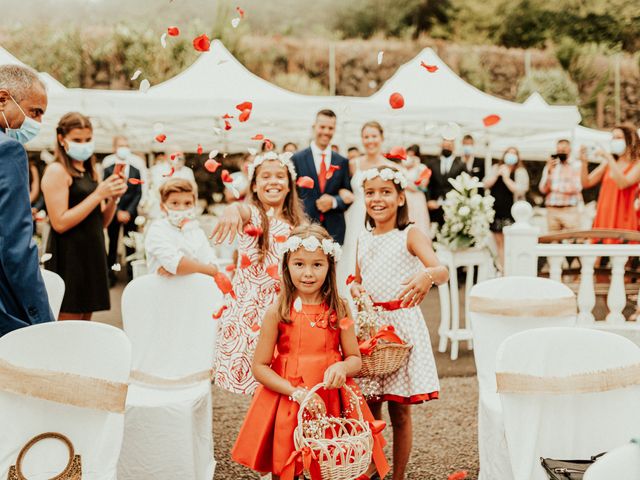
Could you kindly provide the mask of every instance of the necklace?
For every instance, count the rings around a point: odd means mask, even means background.
[[[329,319],[331,315],[329,314],[329,310],[323,303],[323,312],[310,314],[306,312],[304,312],[302,308],[300,310],[296,310],[296,312],[304,316],[305,319],[309,321],[311,327],[326,328],[329,324]]]

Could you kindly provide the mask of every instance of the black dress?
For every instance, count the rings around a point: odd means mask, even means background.
[[[495,215],[494,220],[490,227],[491,231],[496,232],[502,232],[503,228],[514,223],[514,220],[511,214],[511,209],[514,203],[514,193],[507,187],[501,175],[499,176],[495,183],[490,189],[490,194],[495,198],[494,207]],[[510,175],[511,180],[515,180],[515,170]]]
[[[86,313],[110,309],[107,259],[103,229],[103,216],[99,205],[81,222],[64,233],[58,233],[52,228],[48,239],[47,250],[53,256],[46,264],[48,269],[60,275],[65,283],[65,293],[60,312],[75,313]],[[98,185],[89,172],[83,172],[81,177],[72,177],[73,181],[69,189],[69,208],[75,207],[94,191]]]

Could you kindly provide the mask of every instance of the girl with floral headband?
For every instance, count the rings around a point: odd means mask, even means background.
[[[299,404],[308,395],[306,391],[322,381],[326,386],[315,394],[310,404],[311,415],[349,416],[357,414],[350,402],[351,397],[340,389],[346,384],[356,391],[363,407],[363,414],[372,424],[374,435],[373,460],[370,471],[378,471],[382,478],[390,470],[382,451],[383,441],[380,432],[384,426],[383,422],[375,422],[352,378],[361,368],[360,355],[351,317],[346,302],[339,297],[336,284],[336,264],[341,248],[322,227],[314,224],[297,227],[284,245],[282,264],[282,290],[275,304],[268,309],[264,319],[252,367],[256,379],[262,384],[256,392],[232,452],[232,459],[261,473],[271,472],[273,479],[291,480],[302,474],[304,453],[295,451],[293,433],[296,427]],[[306,458],[312,479],[319,479],[317,464],[313,459]]]
[[[391,326],[402,340],[413,346],[406,363],[397,371],[384,377],[359,379],[359,383],[368,399],[370,408],[377,419],[382,419],[382,402],[388,402],[388,409],[393,429],[393,480],[405,479],[405,472],[412,446],[411,405],[438,398],[439,383],[428,331],[419,305],[432,287],[448,281],[447,267],[441,266],[431,246],[431,241],[421,230],[410,223],[405,193],[407,180],[396,168],[380,167],[364,171],[363,187],[365,200],[367,230],[361,233],[358,241],[355,279],[351,285],[351,294],[356,299],[368,294],[375,306],[381,308],[381,323],[378,327]]]
[[[292,227],[306,220],[295,187],[296,174],[289,154],[279,155],[272,151],[256,157],[248,167],[249,189],[247,203],[235,203],[227,207],[223,217],[214,229],[212,236],[218,244],[228,238],[230,244],[238,234],[238,258],[232,286],[235,299],[231,298],[222,313],[216,312],[215,317],[220,315],[218,329],[214,380],[216,385],[234,393],[252,395],[258,385],[251,373],[251,363],[263,317],[267,307],[275,302],[280,288],[278,268],[280,256],[278,247],[287,240]]]

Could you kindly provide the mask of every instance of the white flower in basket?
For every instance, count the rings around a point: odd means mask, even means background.
[[[438,243],[452,250],[459,250],[476,246],[484,246],[490,235],[490,225],[494,218],[495,213],[493,209],[494,198],[490,196],[484,197],[477,192],[483,184],[477,179],[464,172],[454,179],[448,179],[454,189],[447,193],[445,202],[443,206],[445,222],[437,236]]]

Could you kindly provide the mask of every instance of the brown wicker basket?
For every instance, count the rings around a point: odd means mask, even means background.
[[[310,429],[304,427],[310,422],[303,417],[312,396],[325,385],[321,383],[311,389],[301,403],[298,414],[298,424],[294,433],[294,444],[297,451],[308,447],[315,457],[323,480],[352,480],[365,473],[371,462],[373,447],[373,436],[369,424],[364,419],[360,405],[360,399],[347,384],[343,387],[355,401],[351,402],[357,413],[357,418],[322,417],[322,428],[313,430],[322,434],[313,436],[308,433]],[[305,473],[310,477],[310,471]]]

